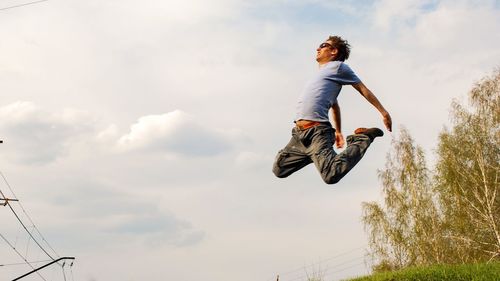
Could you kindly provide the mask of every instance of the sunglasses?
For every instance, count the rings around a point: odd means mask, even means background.
[[[325,42],[325,43],[320,44],[319,47],[321,49],[327,47],[333,48],[331,47],[334,47],[330,44]]]

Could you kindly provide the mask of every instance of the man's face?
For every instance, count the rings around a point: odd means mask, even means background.
[[[332,42],[330,41],[326,41],[322,43],[321,43],[317,49],[317,52],[316,61],[321,64],[324,63],[331,61],[335,56],[337,53],[337,49],[332,47]]]

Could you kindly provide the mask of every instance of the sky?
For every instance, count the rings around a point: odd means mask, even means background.
[[[197,0],[99,1],[51,0],[31,5],[1,10],[30,1],[0,0],[0,140],[0,170],[7,179],[0,187],[7,197],[17,198],[58,256],[76,256],[70,277],[83,281],[119,280],[236,281],[274,280],[279,273],[282,281],[302,280],[319,273],[328,281],[369,273],[369,258],[365,258],[367,239],[361,220],[361,202],[381,201],[381,185],[376,172],[383,168],[393,140],[403,125],[426,152],[430,167],[439,132],[448,125],[451,100],[467,101],[467,94],[474,84],[500,66],[500,1],[495,0],[370,0],[357,1],[317,0]],[[316,47],[330,35],[340,35],[352,45],[351,57],[346,61],[392,115],[394,131],[375,141],[359,164],[338,185],[325,185],[312,164],[286,179],[276,179],[270,170],[277,151],[288,143],[295,113],[295,104],[306,82],[319,70],[315,59]],[[358,127],[383,127],[381,114],[351,87],[345,86],[339,97],[345,137]],[[8,240],[17,243],[29,260],[36,260],[34,243],[24,236],[6,206],[0,208],[3,223],[0,232]],[[0,264],[23,262],[4,240],[0,240]],[[29,271],[27,266],[0,267],[0,279]],[[50,269],[31,280],[63,280],[59,269]]]

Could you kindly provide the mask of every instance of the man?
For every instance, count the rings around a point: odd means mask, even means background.
[[[347,41],[338,36],[331,36],[318,47],[316,59],[319,65],[319,71],[306,87],[298,102],[295,126],[292,130],[292,138],[285,148],[278,152],[273,167],[274,174],[280,178],[286,177],[311,163],[315,164],[326,184],[335,184],[350,171],[359,161],[375,138],[384,135],[383,131],[378,128],[359,128],[355,130],[354,134],[347,137],[347,146],[344,151],[338,154],[334,150],[332,145],[336,142],[338,148],[344,147],[344,139],[341,128],[341,118],[340,109],[337,98],[343,85],[351,85],[370,103],[381,113],[387,131],[392,131],[392,121],[390,115],[370,90],[360,80],[347,64],[343,63],[350,56],[350,46]],[[335,129],[330,125],[328,113],[331,109]]]

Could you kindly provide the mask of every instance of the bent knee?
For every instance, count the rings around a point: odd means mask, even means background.
[[[285,178],[289,175],[285,173],[278,167],[273,167],[273,172],[276,177],[281,178]]]
[[[323,181],[327,184],[335,184],[339,182],[342,177],[334,176],[322,176]]]

